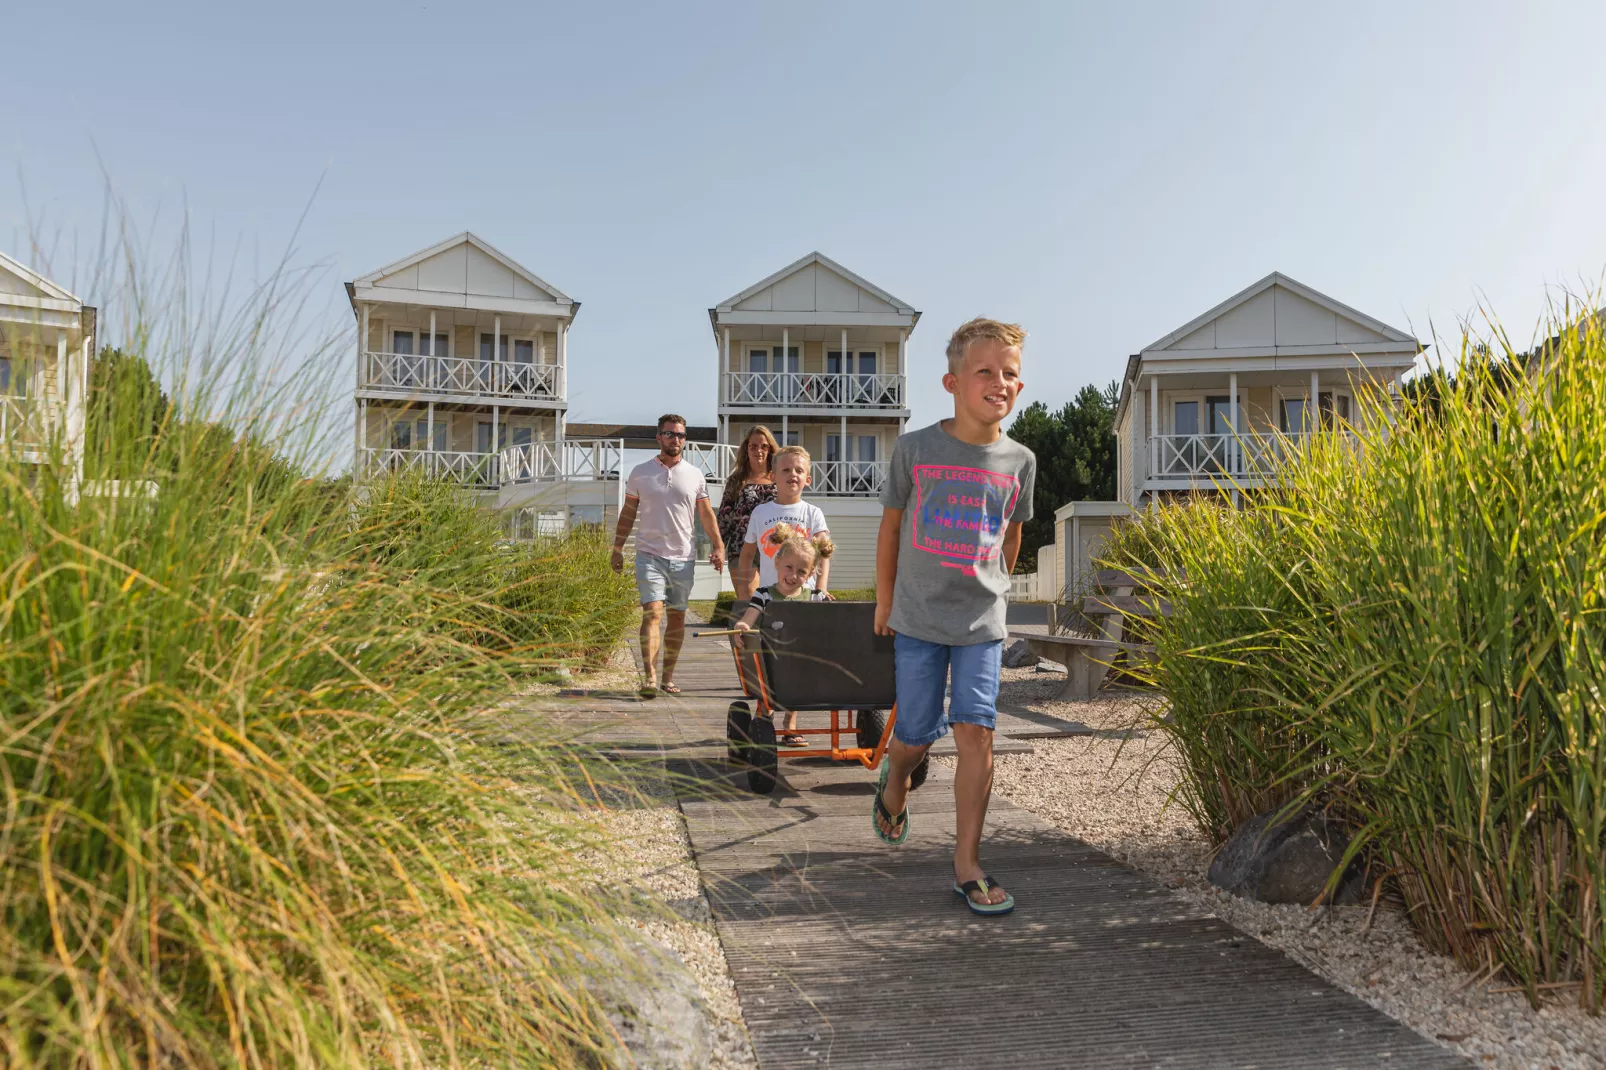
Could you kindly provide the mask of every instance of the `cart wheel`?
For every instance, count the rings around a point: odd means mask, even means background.
[[[776,789],[778,777],[778,758],[774,723],[770,718],[760,717],[751,719],[749,734],[750,743],[747,749],[748,770],[747,777],[750,789],[756,793],[768,795]]]
[[[747,752],[750,741],[750,727],[752,719],[748,703],[741,701],[733,701],[727,710],[727,757],[730,762],[739,766],[746,764],[748,759]]]
[[[920,788],[925,782],[929,771],[929,754],[923,757],[918,765],[912,770],[910,778],[910,791]]]
[[[873,750],[878,746],[885,726],[884,715],[878,710],[860,710],[855,712],[856,742],[858,747]]]

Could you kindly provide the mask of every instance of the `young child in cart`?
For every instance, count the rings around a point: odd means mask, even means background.
[[[752,630],[770,604],[775,600],[819,597],[805,584],[834,552],[834,545],[828,533],[823,532],[810,536],[801,529],[781,521],[771,528],[766,537],[774,548],[773,561],[777,581],[755,591],[743,616],[735,623],[735,631],[744,632]],[[797,732],[797,713],[788,712],[777,742],[787,747],[807,747],[807,740]]]

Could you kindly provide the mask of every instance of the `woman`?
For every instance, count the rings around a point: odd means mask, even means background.
[[[757,585],[757,569],[742,573],[737,565],[750,516],[756,507],[774,500],[776,490],[770,471],[770,463],[779,447],[772,433],[764,425],[756,425],[749,429],[743,440],[743,446],[726,484],[717,516],[720,532],[730,560],[733,585],[738,600],[749,599]]]

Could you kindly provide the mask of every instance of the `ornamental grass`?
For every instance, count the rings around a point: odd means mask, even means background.
[[[1149,625],[1158,653],[1142,671],[1170,700],[1158,727],[1170,736],[1186,768],[1181,800],[1216,842],[1256,812],[1297,801],[1315,801],[1348,819],[1354,842],[1397,887],[1424,942],[1474,968],[1503,973],[1537,1005],[1542,992],[1576,993],[1582,1006],[1598,1015],[1606,998],[1606,534],[1606,338],[1588,317],[1534,354],[1496,357],[1469,344],[1459,373],[1430,377],[1402,400],[1369,399],[1392,416],[1313,438],[1276,473],[1282,486],[1238,508],[1203,503],[1165,507],[1129,526],[1109,548],[1107,565],[1166,573],[1172,616]]]
[[[629,618],[630,593],[595,545],[573,539],[510,547],[494,520],[449,488],[417,483],[360,488],[307,474],[326,444],[297,426],[317,399],[265,386],[253,361],[274,341],[261,325],[273,312],[265,296],[232,329],[128,331],[133,351],[159,367],[192,358],[173,402],[139,374],[98,378],[80,483],[57,440],[53,464],[0,460],[0,1000],[0,1062],[11,1067],[411,1067],[596,1065],[610,1032],[585,979],[596,962],[616,962],[609,911],[578,855],[603,846],[585,812],[590,789],[580,757],[526,724],[515,747],[485,710],[530,673],[607,654]]]

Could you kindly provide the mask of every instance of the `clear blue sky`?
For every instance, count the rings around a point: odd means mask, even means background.
[[[194,230],[271,260],[321,180],[299,243],[300,259],[327,261],[330,324],[350,326],[339,283],[468,228],[584,303],[571,338],[571,418],[649,419],[668,406],[706,423],[714,416],[714,348],[706,308],[816,248],[924,311],[911,343],[916,420],[945,415],[938,360],[947,332],[974,313],[1014,319],[1028,326],[1027,396],[1060,405],[1082,385],[1116,377],[1126,355],[1275,269],[1401,328],[1452,332],[1483,296],[1524,341],[1550,292],[1597,283],[1606,264],[1606,70],[1594,57],[1606,33],[1606,5],[1521,2],[885,4],[837,4],[106,4],[35,5],[8,14],[7,119],[0,131],[0,248],[25,257],[30,228],[45,239],[57,277],[71,285],[101,219],[104,173],[138,219],[188,211]]]

